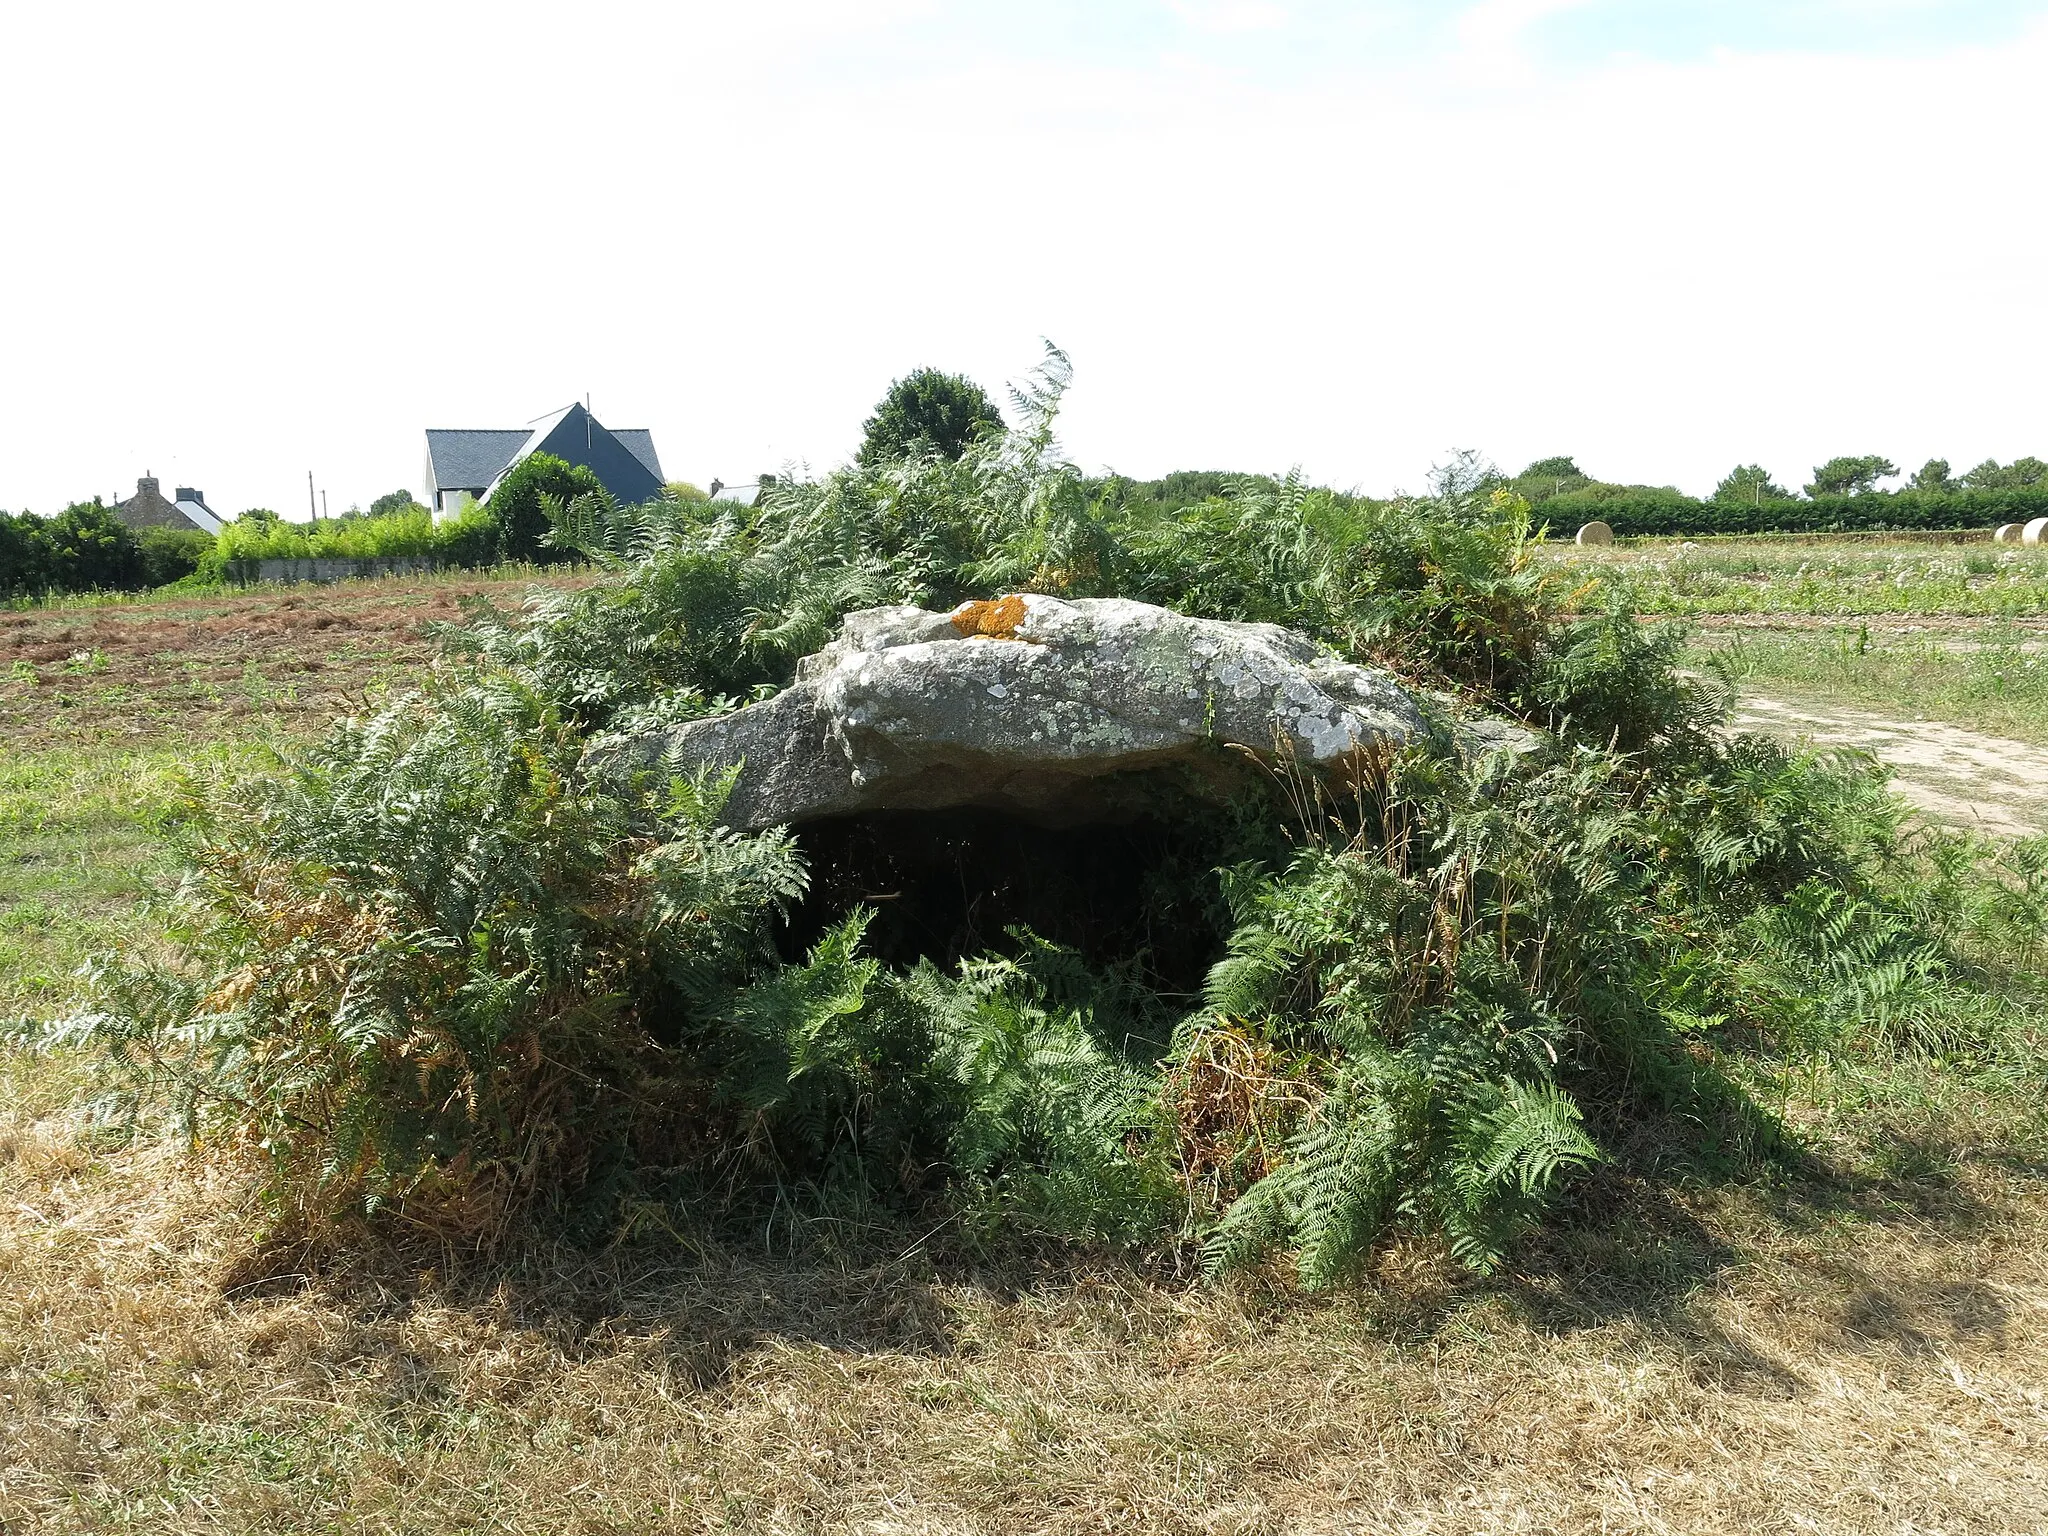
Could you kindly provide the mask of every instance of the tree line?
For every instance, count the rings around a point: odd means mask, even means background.
[[[72,504],[51,517],[0,512],[0,599],[72,592],[138,590],[172,583],[193,570],[213,538],[198,530],[153,527],[135,530],[122,523],[113,508],[96,499]]]
[[[1495,475],[1495,484],[1524,498],[1554,530],[1565,531],[1597,518],[1624,535],[1976,529],[2048,515],[2048,462],[2028,455],[2006,465],[1990,459],[1958,475],[1947,460],[1931,459],[1909,477],[1882,455],[1839,456],[1813,468],[1811,479],[1796,493],[1775,482],[1767,469],[1753,463],[1734,467],[1705,499],[1688,496],[1674,488],[1601,482],[1585,474],[1569,455],[1538,460],[1516,476]],[[1903,478],[1903,485],[1881,490],[1880,481]]]
[[[298,525],[263,507],[244,512],[215,537],[193,529],[130,529],[99,498],[73,504],[51,518],[0,512],[0,599],[101,590],[143,590],[186,580],[205,584],[252,577],[259,560],[411,557],[464,567],[515,561],[542,564],[579,557],[550,542],[551,510],[603,489],[590,469],[537,453],[511,468],[488,501],[438,524],[407,490],[394,491],[335,519]],[[1758,464],[1737,465],[1702,499],[1673,488],[1604,482],[1587,475],[1570,455],[1539,459],[1514,476],[1485,468],[1474,483],[1520,496],[1556,531],[1598,519],[1623,535],[1972,529],[2048,516],[2048,461],[2026,455],[2006,465],[1990,459],[1958,475],[1947,460],[1930,459],[1894,490],[1878,488],[1904,472],[1881,454],[1828,459],[1795,495]],[[956,460],[976,441],[1006,431],[1002,412],[988,394],[966,376],[923,367],[893,382],[867,420],[855,463],[865,468],[931,451]],[[1281,485],[1273,476],[1181,470],[1149,482],[1112,474],[1087,481],[1091,494],[1128,512],[1163,515],[1204,502]],[[670,496],[702,498],[694,486],[675,485]]]

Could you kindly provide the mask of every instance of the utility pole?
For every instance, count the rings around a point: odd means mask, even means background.
[[[320,500],[322,515],[326,516],[327,501],[326,494],[324,488],[320,493]]]
[[[317,502],[315,498],[313,472],[308,470],[309,512],[312,521],[316,523],[319,519],[319,511]]]

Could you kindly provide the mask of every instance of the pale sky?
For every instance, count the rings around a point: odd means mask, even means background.
[[[422,481],[423,428],[520,425],[588,393],[607,424],[650,428],[672,479],[750,481],[761,470],[840,463],[889,379],[925,364],[967,372],[997,393],[1054,339],[1076,363],[1062,437],[1077,462],[1146,477],[1182,467],[1285,471],[1369,492],[1416,486],[1453,448],[1478,447],[1506,468],[1565,452],[1596,476],[1706,490],[1735,462],[1758,461],[1793,486],[1832,454],[1882,452],[1904,465],[2048,453],[2047,2],[1861,0],[1045,0],[750,0],[743,4],[361,2],[348,6],[69,3],[0,10],[0,507],[53,512],[71,499],[127,495],[142,472],[198,487],[227,515],[260,504],[302,518],[310,469],[335,510]]]

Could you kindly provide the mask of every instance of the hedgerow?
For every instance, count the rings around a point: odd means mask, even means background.
[[[1541,513],[1554,532],[1569,534],[1586,521],[1601,520],[1622,536],[1840,532],[1988,530],[2007,523],[2021,524],[2048,515],[2048,487],[2016,487],[2004,489],[1964,489],[1942,492],[1908,490],[1799,498],[1762,498],[1752,503],[1697,500],[1668,491],[1631,492],[1626,488],[1562,494],[1542,502]]]
[[[303,524],[271,519],[236,520],[223,527],[197,565],[197,579],[208,583],[253,576],[256,563],[265,560],[417,558],[462,565],[488,564],[500,557],[498,525],[484,508],[478,505],[440,524],[425,507]]]
[[[1186,509],[1121,500],[1061,458],[1052,432],[1066,366],[1058,353],[1014,401],[1007,433],[778,486],[757,509],[673,501],[622,509],[593,494],[553,507],[556,540],[607,567],[597,587],[470,617],[435,680],[260,778],[209,788],[189,807],[182,963],[105,962],[93,1010],[51,1033],[101,1053],[109,1116],[140,1124],[167,1108],[188,1133],[256,1156],[281,1224],[341,1236],[362,1220],[487,1246],[543,1221],[605,1231],[628,1206],[760,1230],[802,1210],[946,1203],[968,1228],[1142,1244],[1194,1243],[1216,1272],[1292,1253],[1305,1284],[1336,1282],[1397,1228],[1435,1232],[1466,1265],[1491,1269],[1580,1176],[1660,1124],[1702,1156],[1764,1156],[1789,1134],[1742,1092],[1734,1065],[1754,1053],[2023,1052],[2039,1020],[2048,849],[2021,847],[1997,870],[1973,841],[1910,828],[1873,766],[1723,735],[1723,691],[1675,670],[1677,638],[1614,610],[1575,620],[1587,592],[1534,559],[1527,504],[1453,471],[1429,495],[1380,506],[1287,481],[1241,483]],[[1146,947],[1093,957],[1024,929],[971,954],[903,956],[876,939],[881,914],[857,901],[821,913],[800,838],[720,829],[721,784],[660,769],[625,780],[584,771],[594,746],[774,693],[851,609],[889,601],[944,605],[1016,591],[1127,595],[1214,617],[1289,624],[1332,649],[1537,727],[1536,751],[1476,758],[1422,747],[1370,757],[1341,792],[1271,760],[1272,791],[1213,815],[1208,872],[1156,883],[1137,900],[1214,913],[1222,942],[1198,996],[1171,986]]]

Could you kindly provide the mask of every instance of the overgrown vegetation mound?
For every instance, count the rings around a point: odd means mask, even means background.
[[[103,1054],[116,1117],[172,1112],[188,1133],[259,1158],[282,1230],[340,1235],[365,1218],[483,1246],[538,1220],[600,1233],[655,1201],[679,1221],[783,1225],[806,1212],[944,1203],[968,1230],[1026,1229],[1086,1242],[1195,1243],[1217,1271],[1288,1252],[1311,1285],[1341,1278],[1394,1226],[1430,1228],[1480,1271],[1601,1159],[1653,1170],[1768,1155],[1785,1134],[1741,1086],[1757,1053],[1937,1051],[1968,1069],[2036,1070],[2048,852],[1909,829],[1872,768],[1723,737],[1721,692],[1673,669],[1678,637],[1616,612],[1570,620],[1586,597],[1531,561],[1527,504],[1446,475],[1430,497],[1373,506],[1292,483],[1247,483],[1179,510],[1092,493],[1052,438],[1065,361],[1056,354],[1013,404],[1011,429],[778,487],[754,510],[672,500],[623,510],[592,494],[552,508],[556,541],[610,565],[604,585],[466,623],[431,686],[336,730],[280,772],[193,799],[180,964],[106,963],[93,1011],[54,1032]],[[593,746],[774,693],[849,610],[892,601],[942,607],[1024,591],[1133,597],[1220,619],[1268,621],[1541,728],[1542,750],[1475,761],[1417,751],[1367,759],[1340,789],[1270,763],[1270,794],[1094,839],[1032,839],[986,817],[733,834],[717,825],[722,784],[651,772],[623,785],[581,771]],[[1113,901],[1089,902],[1105,847],[1127,850]]]

